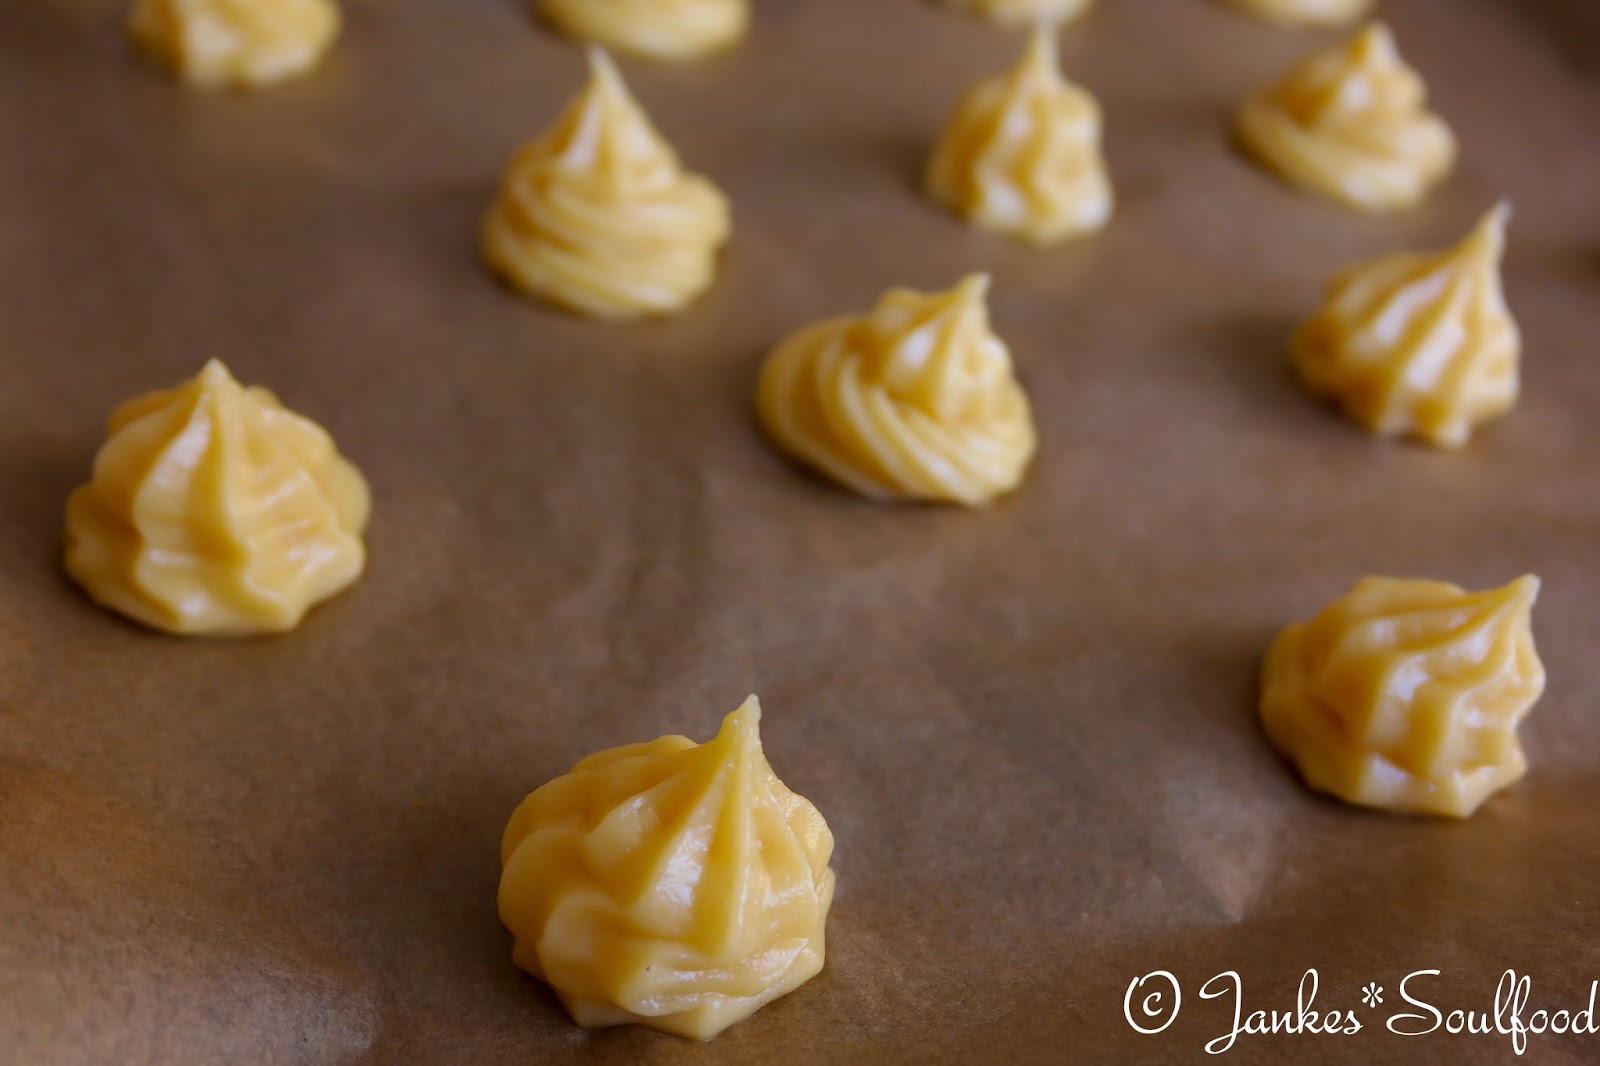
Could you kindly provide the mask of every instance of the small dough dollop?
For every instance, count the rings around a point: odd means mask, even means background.
[[[659,60],[674,62],[692,61],[729,47],[743,38],[749,26],[750,0],[540,0],[543,15],[558,29],[572,37]]]
[[[1243,104],[1236,124],[1242,145],[1265,165],[1302,188],[1365,211],[1382,212],[1414,206],[1452,170],[1457,152],[1454,134],[1440,117],[1426,109],[1426,92],[1420,77],[1400,57],[1389,29],[1374,22],[1347,42],[1314,54],[1295,65],[1281,82]]]
[[[1102,228],[1113,213],[1113,195],[1101,151],[1101,109],[1092,95],[1065,80],[1060,74],[1053,28],[1037,27],[1024,58],[1011,72],[976,85],[958,107],[936,149],[927,176],[928,193],[937,201],[982,228],[1048,245]]]
[[[1081,18],[1092,6],[1094,0],[945,0],[946,6],[981,16],[997,24],[1005,26],[1023,26],[1046,22],[1062,24]]]
[[[137,0],[128,23],[129,33],[139,48],[195,87],[258,88],[296,76],[313,68],[337,37],[341,19],[339,8],[332,0]]]
[[[677,735],[599,752],[529,795],[513,814],[503,836],[498,912],[515,937],[514,963],[553,988],[576,1022],[589,1028],[637,1022],[694,1039],[707,1040],[813,977],[824,965],[826,919],[834,891],[833,836],[817,808],[779,781],[763,753],[759,732],[760,702],[753,696],[725,719],[716,737],[702,745]]]
[[[726,199],[708,179],[683,171],[676,155],[635,102],[610,59],[600,49],[592,49],[590,82],[549,132],[524,146],[510,163],[499,194],[482,226],[482,249],[488,263],[518,289],[568,309],[595,317],[619,320],[678,311],[707,289],[714,278],[717,251],[730,235],[730,212]]]
[[[363,532],[371,509],[368,486],[359,471],[337,453],[331,437],[316,424],[284,408],[266,388],[241,386],[222,363],[213,359],[195,378],[175,388],[148,393],[120,406],[110,418],[108,439],[95,459],[92,480],[72,493],[67,507],[65,566],[94,601],[152,627],[178,634],[242,635],[292,630],[310,608],[355,582],[365,566]]]
[[[1271,742],[1294,763],[1308,785],[1352,804],[1466,818],[1490,795],[1522,777],[1527,767],[1516,728],[1543,692],[1546,677],[1532,638],[1531,611],[1540,588],[1537,577],[1525,576],[1502,588],[1474,593],[1444,582],[1368,577],[1309,622],[1289,625],[1275,640],[1263,665],[1260,716]]]
[[[788,338],[769,357],[759,378],[758,415],[780,450],[848,487],[872,498],[948,502],[978,507],[1018,487],[1037,447],[1029,400],[1015,377],[1009,349],[990,329],[986,300],[988,276],[970,275],[950,292],[928,295],[902,289],[888,291],[869,315],[840,317],[820,322]]]
[[[1392,253],[1343,271],[1330,285],[1323,307],[1295,333],[1292,362],[1309,390],[1332,398],[1356,422],[1379,435],[1410,435],[1438,447],[1459,448],[1467,443],[1475,426],[1506,413],[1514,404],[1519,391],[1520,333],[1504,299],[1499,270],[1509,209],[1504,203],[1485,216],[1459,246],[1434,254]]]
[[[1333,27],[1350,25],[1365,16],[1373,6],[1373,0],[1223,0],[1229,6],[1268,22],[1291,27]]]

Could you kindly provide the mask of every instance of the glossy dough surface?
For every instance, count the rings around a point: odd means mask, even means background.
[[[1263,666],[1260,716],[1269,738],[1297,767],[1308,785],[1350,803],[1402,811],[1467,817],[1490,795],[1521,777],[1527,765],[1515,730],[1544,690],[1545,674],[1533,642],[1530,614],[1539,590],[1538,578],[1525,576],[1500,589],[1474,593],[1437,581],[1367,578],[1309,622],[1290,625],[1275,640]]]
[[[1388,28],[1374,23],[1345,43],[1317,52],[1294,66],[1279,83],[1246,102],[1238,114],[1237,131],[1243,147],[1270,169],[1302,188],[1364,211],[1381,212],[1414,206],[1452,170],[1457,154],[1455,138],[1443,120],[1426,109],[1426,90],[1418,74],[1401,59]]]
[[[482,224],[482,250],[488,263],[518,289],[573,311],[601,318],[627,319],[679,310],[708,288],[714,278],[716,254],[731,232],[728,201],[706,178],[684,172],[673,149],[661,137],[633,99],[608,56],[596,49],[590,52],[591,80],[548,133],[524,146],[509,164],[499,194]]]
[[[1519,391],[1520,333],[1505,301],[1499,271],[1509,210],[1503,205],[1488,214],[1458,246],[1435,254],[1393,253],[1350,268],[1332,281],[1322,308],[1295,333],[1292,358],[1298,375],[1311,391],[1334,399],[1349,417],[1377,435],[1411,435],[1438,447],[1457,448],[1467,443],[1476,425],[1504,414],[1514,405]]]
[[[315,65],[336,38],[341,21],[339,7],[331,0],[138,0],[128,21],[129,33],[141,50],[191,84],[199,86],[261,87],[301,74]]]
[[[531,794],[515,811],[503,836],[500,917],[515,936],[514,961],[553,988],[575,1020],[586,1027],[639,1023],[692,1038],[707,1039],[813,977],[824,966],[825,924],[836,880],[829,864],[834,839],[819,811],[779,781],[764,756],[759,734],[760,704],[753,696],[725,719],[717,736],[701,745],[678,735],[599,752]]]
[[[539,0],[543,15],[565,34],[612,48],[661,60],[680,62],[697,59],[733,45],[745,35],[750,19],[750,0]]]
[[[1114,200],[1101,149],[1101,109],[1092,96],[1060,75],[1053,29],[1038,28],[1024,57],[1013,71],[979,84],[966,95],[947,125],[928,169],[927,188],[932,198],[980,227],[1041,244],[1055,243],[1099,229],[1111,218]]]
[[[1230,6],[1264,20],[1289,26],[1328,27],[1348,25],[1365,16],[1373,7],[1373,0],[1223,0]]]
[[[949,292],[927,295],[900,288],[885,294],[867,316],[828,319],[790,337],[768,357],[758,385],[757,412],[772,439],[784,453],[858,492],[873,498],[983,504],[1018,487],[1036,449],[1036,435],[1028,399],[1015,377],[1009,349],[991,330],[985,301],[989,278],[973,274]]]
[[[1013,26],[1030,25],[1042,22],[1063,23],[1077,19],[1086,13],[1092,5],[1093,0],[945,0],[947,6],[981,16],[1001,25]]]
[[[92,481],[71,494],[66,519],[66,569],[94,600],[147,625],[174,633],[238,635],[293,629],[311,607],[356,581],[366,563],[362,534],[371,508],[368,487],[358,470],[339,455],[326,431],[284,408],[267,389],[242,387],[215,359],[196,377],[174,389],[148,393],[121,406],[110,419],[109,438],[96,457]]]

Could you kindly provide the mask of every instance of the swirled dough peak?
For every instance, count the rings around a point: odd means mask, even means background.
[[[336,38],[340,23],[340,10],[332,0],[138,0],[129,19],[129,33],[141,49],[194,86],[260,87],[298,75],[314,66]]]
[[[553,988],[578,1024],[591,1027],[637,1022],[694,1039],[708,1039],[813,977],[824,966],[825,924],[836,880],[829,864],[834,839],[819,811],[779,781],[764,756],[759,734],[760,704],[752,695],[704,745],[678,735],[599,752],[534,792],[514,811],[503,837],[499,913],[515,937],[514,962]]]
[[[501,189],[482,226],[482,249],[489,264],[519,289],[571,310],[601,318],[627,319],[679,310],[710,286],[714,276],[716,253],[731,232],[727,200],[707,179],[683,171],[674,150],[657,133],[602,50],[590,51],[591,76],[588,86],[569,106],[553,129],[523,147],[509,165]]]
[[[1349,25],[1366,15],[1372,6],[1374,0],[1224,0],[1228,5],[1266,21],[1293,27],[1329,27]]]
[[[1296,765],[1308,785],[1353,804],[1460,817],[1470,816],[1487,797],[1523,776],[1527,765],[1515,730],[1542,693],[1546,677],[1532,638],[1531,611],[1539,591],[1539,579],[1527,575],[1502,588],[1475,593],[1437,581],[1367,578],[1309,622],[1290,625],[1274,641],[1263,666],[1260,714],[1269,739]]]
[[[949,292],[927,295],[901,289],[888,291],[868,316],[828,319],[790,337],[768,357],[758,385],[758,414],[781,451],[869,497],[981,505],[1018,487],[1036,448],[1036,437],[1028,398],[1015,378],[1009,349],[990,329],[986,301],[988,276],[971,275]]]
[[[1092,6],[1093,0],[944,0],[948,6],[984,17],[997,24],[1009,26],[1025,26],[1044,22],[1061,24],[1078,19]]]
[[[1456,157],[1455,138],[1443,120],[1426,109],[1426,90],[1419,76],[1401,59],[1388,28],[1374,22],[1346,43],[1314,54],[1297,64],[1280,83],[1244,103],[1237,120],[1241,144],[1264,164],[1300,187],[1362,210],[1380,212],[1413,206],[1451,171]]]
[[[1519,390],[1520,333],[1504,299],[1499,272],[1508,208],[1503,204],[1483,218],[1459,246],[1434,254],[1392,253],[1344,271],[1331,282],[1323,307],[1297,331],[1293,346],[1294,366],[1309,390],[1333,398],[1352,419],[1378,435],[1408,434],[1440,447],[1455,448],[1466,445],[1475,426],[1505,413],[1514,404]]]
[[[1101,110],[1093,97],[1060,76],[1053,29],[1041,25],[1034,33],[1026,55],[1013,71],[975,86],[958,107],[936,149],[928,171],[927,186],[932,198],[983,228],[1047,245],[1101,228],[1112,215],[1113,197],[1101,152]]]
[[[174,633],[240,635],[293,629],[310,608],[358,579],[366,558],[361,535],[369,515],[370,493],[359,471],[339,455],[329,435],[312,422],[283,408],[269,390],[242,386],[214,359],[193,379],[173,389],[148,393],[121,406],[110,418],[109,437],[96,458],[91,482],[73,492],[66,509],[66,570],[97,602],[147,625]]]
[[[677,62],[690,61],[731,46],[745,35],[750,21],[750,0],[539,0],[545,17],[565,34],[609,47],[661,60]]]

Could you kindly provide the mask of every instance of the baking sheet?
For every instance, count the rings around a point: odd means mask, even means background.
[[[1533,1006],[1580,1008],[1600,971],[1595,640],[1600,633],[1600,376],[1593,371],[1600,275],[1600,36],[1586,0],[1392,0],[1381,6],[1465,146],[1457,175],[1419,212],[1370,220],[1295,194],[1224,149],[1228,108],[1326,35],[1277,32],[1200,0],[1107,0],[1062,43],[1068,71],[1102,99],[1121,212],[1105,234],[1064,250],[1036,252],[968,231],[916,196],[917,169],[964,86],[1010,63],[1023,39],[911,0],[767,0],[745,48],[687,70],[626,62],[626,76],[687,160],[729,191],[738,224],[716,291],[681,318],[629,328],[590,323],[516,301],[478,265],[473,232],[510,150],[545,125],[583,78],[580,53],[537,27],[517,0],[352,0],[340,49],[317,76],[257,96],[190,95],[132,62],[111,0],[5,0],[0,13],[0,1059],[17,1062],[756,1062],[1192,1061],[1231,1026],[1231,996],[1199,997],[1212,974],[1238,972],[1246,1010],[1291,1010],[1305,969],[1318,969],[1317,1009],[1355,1012],[1359,1034],[1241,1036],[1226,1057],[1244,1061],[1505,1060],[1510,1037],[1389,1034],[1402,977],[1439,1007],[1489,1011],[1503,970],[1531,975]],[[513,968],[494,906],[499,832],[517,800],[591,750],[677,731],[703,738],[751,690],[762,695],[771,763],[830,819],[839,878],[824,974],[705,1047],[634,1028],[590,1034],[571,1026],[546,990]],[[117,401],[188,376],[214,355],[328,427],[376,492],[368,577],[285,639],[189,642],[146,633],[92,608],[59,572],[60,517]],[[1546,579],[1535,627],[1551,685],[1523,730],[1533,772],[1464,825],[1347,810],[1306,793],[1257,733],[1253,675],[1270,635],[1375,571],[1487,586],[1531,570]],[[1043,443],[1025,490],[985,513],[873,507],[791,468],[764,445],[749,406],[759,359],[778,338],[819,316],[864,308],[888,285],[945,286],[975,268],[994,272],[993,315],[1033,396]],[[1285,335],[1335,268],[1385,249],[1445,244],[1502,195],[1516,203],[1506,282],[1526,336],[1525,399],[1461,455],[1370,441],[1298,391],[1285,371]],[[1171,1028],[1143,1037],[1123,1017],[1129,983],[1163,969],[1184,997]],[[1600,1036],[1531,1038],[1529,1062],[1592,1061]]]

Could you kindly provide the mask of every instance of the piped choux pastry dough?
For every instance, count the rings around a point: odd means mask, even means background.
[[[545,18],[565,34],[621,51],[672,62],[691,61],[732,46],[746,34],[750,20],[750,0],[536,0]]]
[[[330,436],[316,424],[284,408],[269,390],[242,386],[214,359],[193,379],[173,389],[152,392],[123,404],[111,417],[108,439],[95,459],[92,481],[73,492],[66,511],[66,570],[96,602],[149,626],[177,634],[243,635],[294,629],[309,609],[353,583],[365,568],[363,533],[370,511],[369,489],[359,471],[339,455]]]
[[[1476,593],[1439,581],[1366,578],[1309,622],[1289,625],[1273,643],[1263,667],[1260,718],[1271,741],[1297,768],[1308,785],[1350,803],[1401,811],[1467,817],[1490,795],[1522,777],[1527,766],[1516,728],[1543,692],[1546,676],[1533,642],[1530,614],[1540,589],[1537,577],[1525,576],[1502,588]]]
[[[859,493],[876,499],[949,502],[978,507],[1017,488],[1034,454],[1037,440],[1028,399],[1015,377],[1010,352],[990,328],[986,303],[989,277],[973,274],[949,292],[927,295],[902,289],[888,291],[869,314],[828,319],[801,331],[782,343],[766,360],[758,384],[757,411],[766,431],[782,452]]]
[[[1242,146],[1260,162],[1297,186],[1366,212],[1385,212],[1414,206],[1452,170],[1457,154],[1455,137],[1443,119],[1426,109],[1426,91],[1420,76],[1401,59],[1389,29],[1375,22],[1347,42],[1313,54],[1292,68],[1280,82],[1246,102],[1238,113],[1237,132]]]
[[[1044,22],[1064,24],[1081,18],[1093,5],[1093,0],[944,0],[946,6],[985,18],[994,23],[1004,26],[1026,26]]]
[[[818,809],[780,782],[764,755],[759,731],[760,703],[752,695],[704,745],[676,735],[599,752],[534,792],[513,813],[503,837],[498,912],[515,937],[515,964],[552,987],[577,1023],[590,1027],[637,1023],[695,1039],[708,1039],[815,976],[825,963],[825,924],[834,893],[833,836]]]
[[[1464,447],[1476,426],[1506,413],[1514,404],[1519,393],[1520,333],[1504,298],[1499,272],[1509,208],[1503,203],[1485,216],[1459,245],[1437,253],[1392,253],[1347,269],[1331,282],[1323,307],[1297,331],[1293,343],[1293,365],[1309,390],[1331,398],[1351,419],[1377,435],[1408,435],[1442,448]]]
[[[1334,27],[1350,25],[1367,15],[1373,6],[1373,0],[1222,0],[1229,6],[1267,22],[1290,27]]]
[[[661,138],[632,97],[611,60],[599,48],[590,51],[591,80],[550,131],[523,147],[510,162],[499,194],[481,226],[482,251],[488,264],[520,291],[592,317],[621,320],[678,312],[713,282],[718,251],[731,233],[730,209],[725,198],[709,180],[683,170],[672,147]]]
[[[144,53],[196,87],[259,88],[302,74],[317,64],[337,36],[341,20],[339,7],[331,0],[137,0],[127,26],[133,41]]]
[[[1103,227],[1113,212],[1113,195],[1101,150],[1101,110],[1093,97],[1060,76],[1053,28],[1041,26],[1035,30],[1025,56],[1014,70],[973,87],[952,116],[936,149],[926,176],[930,197],[980,227],[1042,245],[1078,237]]]

